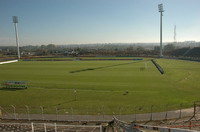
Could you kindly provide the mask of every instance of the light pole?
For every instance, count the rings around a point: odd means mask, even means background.
[[[13,16],[13,21],[15,28],[16,41],[17,47],[18,56],[18,60],[20,60],[20,56],[19,45],[18,32],[17,25],[18,21],[18,17],[17,16]]]
[[[182,115],[181,111],[182,113],[181,109],[182,111],[182,104],[180,104],[180,109],[179,118],[181,118],[181,113]]]
[[[58,109],[59,108],[55,107],[56,113],[56,121],[58,121]]]
[[[160,57],[163,57],[162,48],[162,18],[164,10],[163,9],[163,4],[159,4],[158,7],[160,14]]]
[[[13,108],[14,116],[15,121],[16,119],[16,109],[14,105],[11,105],[11,107]]]
[[[27,115],[29,121],[30,119],[30,112],[28,111],[30,111],[28,106],[26,104],[25,106],[27,110]]]
[[[153,106],[155,105],[151,105],[151,112],[150,121],[154,120],[153,119],[153,112],[152,114],[153,110]]]
[[[43,122],[44,120],[44,109],[41,105],[40,107],[42,116]]]

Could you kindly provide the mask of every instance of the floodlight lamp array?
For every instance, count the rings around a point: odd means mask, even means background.
[[[163,8],[163,4],[159,4],[158,6],[159,12],[164,12]]]
[[[13,23],[18,23],[18,17],[17,16],[13,16]]]

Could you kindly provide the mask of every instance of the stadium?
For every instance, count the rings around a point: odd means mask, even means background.
[[[189,132],[200,131],[200,52],[199,27],[199,11],[198,2],[194,0],[181,2],[164,0],[162,1],[131,0],[123,1],[108,0],[93,1],[89,0],[79,1],[60,0],[56,1],[52,0],[36,0],[27,2],[23,0],[13,1],[1,0],[0,5],[1,12],[0,35],[0,132],[120,132]],[[15,28],[11,30],[10,20],[11,16]],[[18,16],[20,17],[19,32],[18,31]],[[177,30],[179,38],[177,42]],[[166,12],[162,6],[165,5]],[[170,36],[174,37],[172,41]],[[171,28],[173,27],[173,35]]]

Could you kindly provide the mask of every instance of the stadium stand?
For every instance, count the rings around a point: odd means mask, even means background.
[[[185,47],[187,48],[182,48],[173,50],[170,54],[170,56],[181,57],[198,57],[199,59],[200,55],[200,47],[193,47],[195,48]]]
[[[173,51],[171,51],[173,52],[169,55],[177,57],[182,56],[189,50],[191,49],[188,47],[186,48],[176,49]]]
[[[102,126],[98,125],[64,125],[53,123],[0,123],[0,131],[7,132],[102,132]]]
[[[195,47],[191,49],[185,56],[192,57],[200,57],[200,47]]]
[[[112,120],[113,126],[115,131],[124,132],[195,132],[194,130],[184,129],[179,128],[175,128],[160,126],[145,125],[136,123],[132,122],[134,123],[123,122],[125,121],[120,120],[115,117],[114,116],[113,122]]]

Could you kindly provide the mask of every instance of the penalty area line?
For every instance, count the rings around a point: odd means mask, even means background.
[[[8,61],[0,62],[0,64],[6,64],[11,63],[18,62],[18,60],[11,60],[13,61]]]

